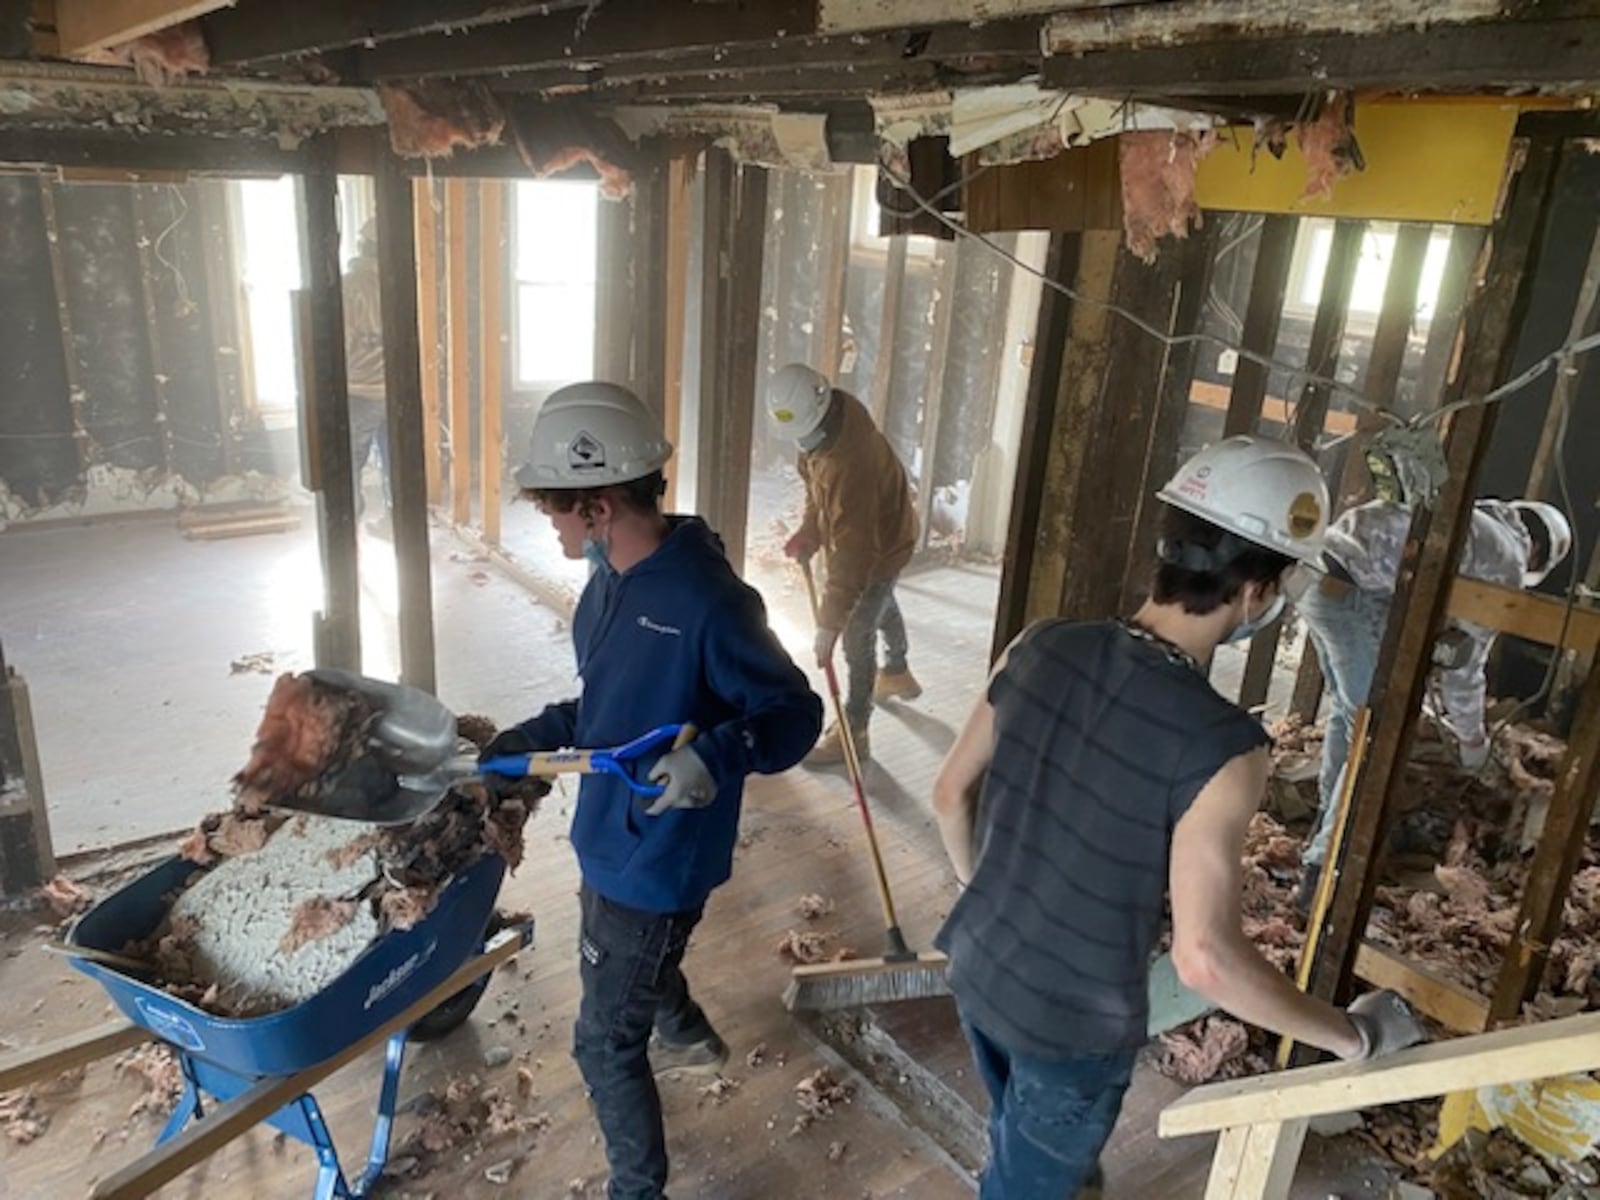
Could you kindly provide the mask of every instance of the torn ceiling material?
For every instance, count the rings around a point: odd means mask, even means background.
[[[634,145],[615,121],[597,112],[592,106],[571,100],[542,101],[531,97],[509,99],[505,106],[506,130],[519,158],[536,180],[559,175],[585,163],[598,175],[601,194],[609,199],[622,199],[631,192],[637,154]]]
[[[1119,160],[1125,232],[1128,249],[1146,263],[1155,261],[1157,240],[1165,236],[1187,238],[1190,227],[1199,227],[1204,219],[1195,197],[1195,173],[1198,162],[1216,145],[1216,135],[1211,132],[1199,133],[1148,131],[1119,136]]]
[[[1008,86],[960,89],[953,94],[947,125],[950,136],[950,153],[959,158],[978,151],[982,164],[1001,164],[1047,158],[1066,147],[1082,145],[1099,138],[1144,130],[1204,131],[1221,123],[1216,116],[1130,102],[1109,100],[1042,88],[1032,81]]]
[[[388,120],[391,147],[398,156],[433,158],[450,156],[457,146],[469,149],[499,143],[506,118],[494,96],[480,83],[430,79],[407,84],[380,85],[377,90]]]

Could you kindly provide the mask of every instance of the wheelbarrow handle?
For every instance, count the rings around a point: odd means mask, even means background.
[[[662,786],[639,780],[630,765],[652,754],[656,756],[689,743],[698,733],[693,724],[662,726],[619,747],[603,750],[567,750],[496,756],[477,763],[478,773],[499,775],[506,778],[551,777],[567,774],[610,774],[622,780],[632,793],[644,798],[657,798],[665,791]]]

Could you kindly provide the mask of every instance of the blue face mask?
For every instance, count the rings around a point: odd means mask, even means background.
[[[1227,643],[1236,643],[1250,640],[1259,632],[1276,620],[1282,613],[1286,604],[1286,596],[1280,591],[1273,602],[1260,614],[1252,619],[1247,619],[1238,626],[1223,640]]]
[[[611,573],[614,569],[608,559],[609,539],[596,539],[586,535],[582,545],[582,556],[598,571],[604,573]]]

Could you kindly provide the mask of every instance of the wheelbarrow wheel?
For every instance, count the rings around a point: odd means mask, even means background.
[[[409,1031],[408,1040],[418,1042],[431,1042],[445,1037],[467,1021],[487,990],[491,974],[486,974],[448,998],[418,1020]],[[505,926],[498,912],[491,916],[484,934],[484,942],[490,941]]]

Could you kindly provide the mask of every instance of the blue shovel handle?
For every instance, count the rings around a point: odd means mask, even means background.
[[[693,739],[696,732],[692,724],[671,724],[659,727],[621,746],[600,750],[571,750],[500,756],[483,760],[478,766],[480,773],[495,774],[507,778],[523,778],[530,775],[545,776],[570,773],[592,774],[605,773],[621,779],[631,792],[643,798],[656,798],[664,793],[663,786],[638,780],[631,765],[646,757],[657,758],[662,754]]]

